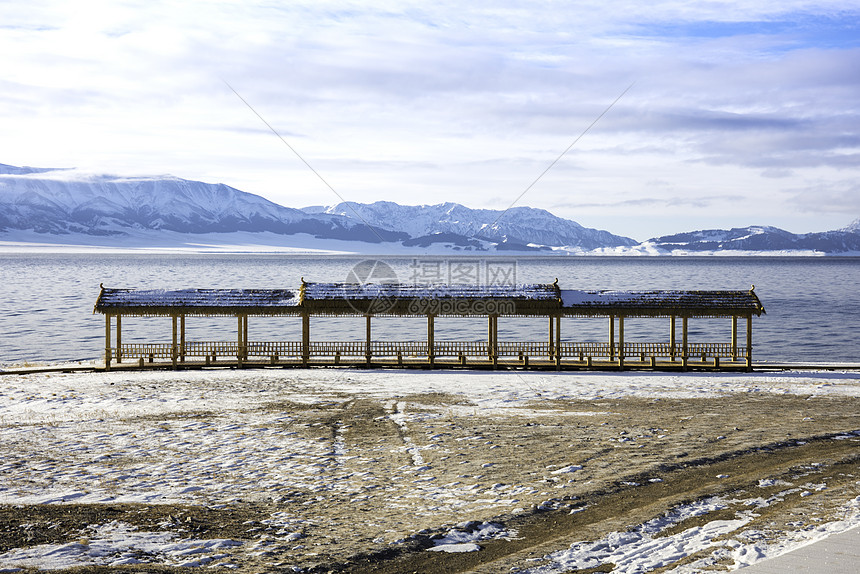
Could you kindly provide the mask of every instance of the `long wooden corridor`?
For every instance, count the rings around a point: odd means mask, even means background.
[[[746,291],[589,291],[560,289],[558,283],[490,286],[319,283],[302,282],[300,289],[209,289],[159,290],[113,289],[102,286],[93,312],[105,315],[105,367],[160,368],[190,368],[212,366],[337,366],[499,369],[752,369],[752,318],[765,312],[753,289]],[[301,321],[301,341],[257,341],[249,339],[249,317],[291,316]],[[162,342],[122,343],[123,317],[170,317],[172,326],[170,340]],[[436,341],[437,317],[484,317],[487,327],[484,341]],[[373,339],[373,319],[377,317],[403,317],[427,323],[425,340],[396,341]],[[198,317],[235,317],[236,337],[231,341],[194,341],[186,339],[186,323],[189,318]],[[364,317],[364,329],[350,340],[312,340],[311,324],[314,317]],[[499,339],[499,320],[511,317],[544,318],[548,327],[543,341],[511,341]],[[562,319],[572,317],[608,321],[606,341],[568,341],[562,334]],[[629,318],[665,319],[668,336],[664,341],[625,342],[625,322]],[[690,341],[689,320],[694,319],[730,321],[730,334],[727,341]],[[744,338],[739,337],[739,322],[744,323]]]

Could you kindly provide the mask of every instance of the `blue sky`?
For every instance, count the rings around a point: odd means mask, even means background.
[[[124,175],[165,175],[225,183],[292,207],[354,201],[388,200],[406,204],[458,202],[477,208],[505,209],[632,83],[632,87],[517,203],[543,208],[586,225],[639,239],[691,229],[771,224],[799,233],[839,228],[860,217],[860,3],[823,1],[705,2],[431,2],[167,2],[151,1],[65,3],[48,1],[0,3],[0,49],[5,67],[0,82],[0,164],[67,167]],[[331,192],[226,85],[232,86],[338,193]]]

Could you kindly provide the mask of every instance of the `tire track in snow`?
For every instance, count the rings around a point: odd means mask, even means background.
[[[408,434],[409,431],[406,422],[407,418],[406,409],[407,404],[403,401],[397,401],[391,400],[386,405],[386,409],[389,413],[388,418],[398,426],[400,430],[400,436],[405,446],[406,450],[410,455],[414,466],[419,467],[425,467],[425,462],[420,451],[420,447],[416,446],[414,442]]]

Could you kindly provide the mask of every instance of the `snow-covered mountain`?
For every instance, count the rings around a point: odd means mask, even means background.
[[[231,244],[249,249],[323,250],[354,253],[469,252],[517,251],[645,255],[718,252],[758,253],[779,252],[860,253],[860,218],[841,230],[797,235],[774,227],[757,226],[724,230],[703,230],[658,237],[639,244],[635,240],[582,226],[538,208],[517,207],[504,211],[469,208],[456,203],[406,206],[391,202],[365,204],[343,203],[329,207],[288,208],[223,184],[211,184],[172,177],[124,177],[84,174],[72,169],[19,167],[0,164],[0,242],[122,247],[217,245],[226,250]]]
[[[0,232],[26,231],[53,236],[74,234],[105,237],[105,244],[110,245],[109,238],[149,231],[163,231],[190,234],[250,232],[291,236],[302,234],[321,239],[395,244],[402,248],[429,247],[458,250],[546,250],[561,247],[589,250],[595,248],[636,245],[634,240],[583,227],[572,221],[561,219],[544,210],[520,207],[508,211],[476,210],[452,203],[433,206],[401,206],[395,203],[353,204],[301,210],[280,206],[261,197],[221,184],[211,184],[168,176],[136,178],[81,174],[74,170],[19,167],[0,164]]]
[[[168,176],[156,177],[125,178],[103,175],[83,175],[70,170],[17,167],[0,164],[0,231],[27,230],[53,235],[77,234],[101,236],[125,235],[132,230],[159,230],[198,234],[244,231],[267,232],[284,235],[306,233],[316,237],[375,242],[404,240],[409,236],[386,229],[372,229],[349,218],[323,214],[311,216],[299,210],[281,206],[255,195],[243,192],[223,184],[210,184]]]
[[[860,219],[845,228],[840,230],[802,234],[794,234],[776,227],[764,226],[755,226],[725,230],[705,230],[682,233],[649,239],[646,243],[664,251],[680,250],[697,252],[708,251],[814,251],[828,253],[860,252]]]
[[[631,246],[638,245],[637,241],[601,230],[586,228],[573,221],[560,218],[545,210],[527,207],[514,207],[505,212],[498,210],[472,209],[456,203],[410,206],[384,201],[369,204],[342,203],[329,207],[314,206],[302,209],[308,214],[326,213],[364,221],[373,226],[405,232],[413,238],[407,243],[424,246],[434,243],[453,243],[459,245],[475,244],[480,240],[496,243],[499,249],[512,248],[520,249],[526,246],[566,247],[587,250],[606,247]]]

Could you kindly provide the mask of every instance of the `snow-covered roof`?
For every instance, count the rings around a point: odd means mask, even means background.
[[[303,282],[299,290],[277,289],[212,289],[150,290],[102,288],[93,311],[106,314],[141,315],[172,315],[181,314],[204,315],[292,315],[300,313],[343,315],[366,314],[468,316],[494,315],[513,316],[581,315],[668,316],[702,316],[759,315],[765,311],[754,291],[702,291],[668,290],[659,291],[577,290],[560,290],[556,284],[492,285],[423,285],[390,283],[372,284]]]
[[[363,300],[376,299],[381,297],[418,298],[426,299],[433,298],[485,299],[515,299],[551,301],[559,298],[555,284],[489,285],[430,285],[387,283],[371,284],[341,283],[304,283],[302,289],[302,297],[304,301],[332,300],[338,299],[349,300]]]
[[[163,315],[175,313],[202,314],[234,314],[238,312],[251,312],[255,314],[267,314],[296,313],[300,302],[297,291],[284,289],[186,289],[174,290],[154,289],[148,290],[103,288],[95,305],[95,311],[106,314],[111,313],[157,315]]]
[[[523,315],[546,315],[557,312],[559,303],[557,286],[553,284],[499,285],[428,285],[391,283],[369,284],[343,283],[303,283],[301,293],[303,308],[317,314],[345,315],[354,314],[382,314],[406,316],[422,315],[463,316],[500,315],[504,316]]]
[[[700,291],[682,290],[636,291],[607,290],[597,291],[571,290],[560,290],[562,309],[569,314],[595,314],[612,312],[616,314],[641,315],[665,315],[672,314],[709,315],[754,314],[759,315],[764,312],[764,308],[752,289],[745,291]]]

